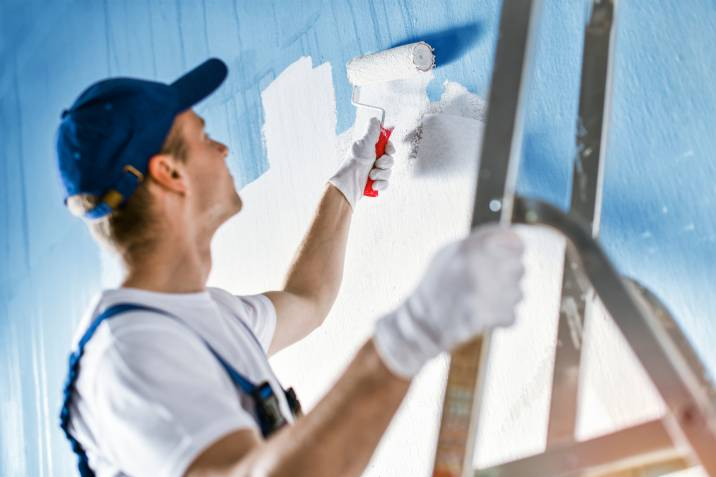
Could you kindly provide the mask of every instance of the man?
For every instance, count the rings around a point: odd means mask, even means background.
[[[127,272],[120,288],[102,292],[78,327],[61,419],[85,475],[184,476],[292,475],[331,476],[360,475],[417,373],[425,362],[493,326],[512,324],[520,293],[522,243],[508,228],[487,227],[443,248],[431,262],[422,281],[400,307],[378,320],[372,339],[366,342],[329,393],[304,417],[293,416],[296,407],[291,393],[285,393],[271,371],[267,356],[301,340],[324,321],[339,291],[351,216],[370,174],[377,190],[387,187],[393,160],[388,154],[374,161],[379,125],[374,119],[363,137],[353,144],[337,173],[330,179],[311,226],[290,269],[283,289],[252,296],[237,296],[205,285],[212,263],[210,244],[215,231],[242,208],[226,165],[227,147],[206,135],[203,120],[190,108],[217,89],[228,73],[223,62],[210,59],[170,85],[127,78],[104,80],[87,89],[64,114],[58,135],[58,160],[69,209],[87,219],[93,233],[120,256]]]

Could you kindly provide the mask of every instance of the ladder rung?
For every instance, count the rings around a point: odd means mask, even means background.
[[[617,474],[630,469],[646,468],[651,464],[656,463],[673,462],[677,465],[689,466],[684,455],[676,449],[663,421],[658,419],[585,441],[570,443],[554,447],[543,453],[484,469],[475,471],[475,477],[544,476],[556,477],[581,475],[598,476],[631,474]]]

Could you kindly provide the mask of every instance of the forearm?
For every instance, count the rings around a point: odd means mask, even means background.
[[[310,413],[251,451],[241,462],[232,475],[305,476],[359,476],[367,465],[380,440],[408,390],[410,382],[392,374],[379,358],[372,341],[368,341],[362,348],[336,384]]]
[[[327,313],[335,300],[340,287],[343,272],[346,246],[352,212],[352,208],[341,193],[333,185],[327,185],[312,223],[297,252],[286,279],[284,290],[315,298],[323,313]]]

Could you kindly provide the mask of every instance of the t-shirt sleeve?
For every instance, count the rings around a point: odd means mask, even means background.
[[[221,366],[201,341],[176,325],[160,326],[148,324],[139,328],[135,327],[112,336],[112,346],[107,347],[98,359],[90,400],[95,408],[101,445],[124,472],[130,475],[180,476],[199,454],[214,442],[229,433],[241,429],[258,429],[250,412],[241,407],[237,391]]]
[[[218,288],[211,288],[214,295],[233,310],[233,311],[253,333],[256,337],[264,350],[267,353],[275,332],[277,319],[274,305],[266,295],[261,294],[238,296]]]

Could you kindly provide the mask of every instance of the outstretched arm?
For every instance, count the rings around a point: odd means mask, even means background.
[[[353,144],[337,173],[330,179],[308,232],[299,247],[288,273],[283,290],[264,293],[273,302],[277,315],[277,327],[268,353],[272,354],[300,340],[323,323],[335,300],[341,285],[348,234],[352,212],[363,193],[363,188],[369,176],[375,180],[373,188],[379,191],[387,187],[393,160],[389,154],[394,150],[390,144],[386,148],[386,155],[375,161],[375,148],[380,126],[378,120],[373,120],[363,136]]]
[[[351,207],[342,194],[333,185],[327,185],[310,229],[300,246],[289,270],[283,290],[264,293],[272,302],[276,310],[277,318],[277,326],[269,350],[270,355],[302,339],[323,322],[335,300],[342,280],[346,245],[352,212]]]

